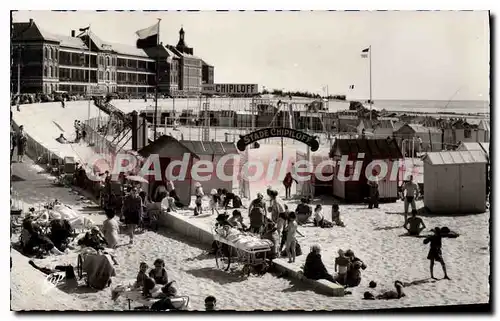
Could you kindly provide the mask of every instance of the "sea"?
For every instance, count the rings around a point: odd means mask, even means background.
[[[405,112],[437,113],[441,113],[445,114],[449,113],[464,114],[490,114],[490,101],[478,101],[474,100],[462,101],[428,100],[375,100],[373,105],[377,110],[381,110]]]

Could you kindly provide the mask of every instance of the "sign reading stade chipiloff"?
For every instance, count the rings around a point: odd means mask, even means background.
[[[225,95],[254,95],[258,94],[258,84],[204,84],[202,91],[204,94]]]
[[[268,138],[281,137],[293,139],[301,142],[309,146],[313,152],[319,150],[319,143],[316,137],[300,131],[294,129],[288,128],[265,128],[253,132],[246,135],[240,135],[240,140],[236,143],[237,147],[240,151],[244,151],[247,145],[249,145],[260,140]]]

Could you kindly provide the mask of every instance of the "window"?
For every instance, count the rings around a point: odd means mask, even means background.
[[[106,57],[106,66],[110,66],[110,57],[108,57],[110,56]]]
[[[48,77],[48,67],[46,66],[44,66],[44,76],[47,77]]]
[[[49,52],[47,47],[44,48],[45,54],[45,58],[48,59],[49,57]]]
[[[51,66],[50,65],[49,70],[48,77],[52,77],[53,75],[53,67]]]
[[[109,71],[106,71],[106,75],[105,80],[108,81],[110,80],[110,75]]]
[[[103,79],[103,72],[101,71],[99,71],[99,76],[98,74],[99,80],[101,80]]]
[[[471,138],[472,134],[471,136],[471,129],[465,129],[464,132],[464,138]]]

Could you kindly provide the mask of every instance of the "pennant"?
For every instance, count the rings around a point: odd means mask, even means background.
[[[361,57],[363,58],[367,58],[368,56],[369,51],[370,53],[370,48],[365,48],[367,49],[363,49],[361,53]]]

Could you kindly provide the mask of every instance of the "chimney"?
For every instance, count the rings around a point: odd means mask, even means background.
[[[75,30],[71,30],[71,37],[75,37]]]
[[[33,26],[34,22],[32,18],[31,19],[30,17],[29,22],[30,27]]]

